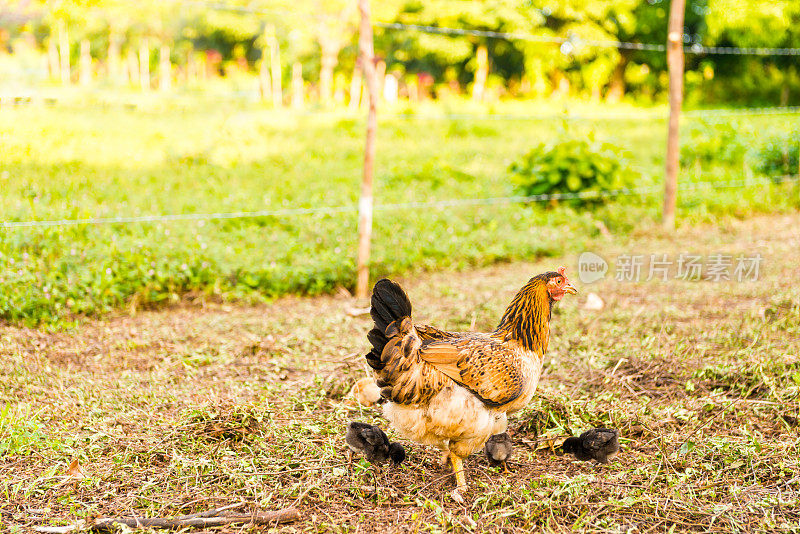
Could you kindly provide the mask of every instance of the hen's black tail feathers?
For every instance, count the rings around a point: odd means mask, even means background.
[[[371,308],[370,312],[376,327],[384,333],[389,324],[397,320],[411,315],[412,309],[410,301],[400,285],[387,279],[382,279],[375,284],[371,301]]]
[[[389,341],[386,335],[386,330],[391,323],[400,319],[411,316],[412,310],[410,301],[400,285],[387,279],[381,279],[374,285],[370,311],[375,327],[369,332],[367,337],[373,348],[366,356],[367,362],[374,370],[381,370],[385,364],[381,362],[381,354],[384,347]]]

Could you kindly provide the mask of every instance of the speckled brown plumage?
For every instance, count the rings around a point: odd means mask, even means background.
[[[446,341],[425,341],[419,349],[419,355],[422,360],[433,365],[436,369],[477,396],[486,406],[499,407],[514,400],[521,394],[525,379],[524,366],[520,360],[522,356],[518,348],[509,346],[492,335],[473,333],[466,333],[451,337]]]
[[[386,401],[383,413],[399,433],[412,440],[441,448],[453,464],[459,490],[465,487],[462,459],[482,447],[490,436],[504,432],[507,426],[507,415],[523,408],[534,394],[542,368],[543,357],[548,345],[551,304],[567,293],[574,293],[575,289],[567,280],[562,269],[533,277],[515,296],[495,331],[488,333],[464,333],[446,332],[430,326],[412,324],[410,301],[398,284],[385,279],[376,284],[373,292],[371,312],[375,325],[368,336],[373,349],[365,356]]]
[[[413,325],[410,316],[411,306],[406,295],[396,283],[384,279],[376,284],[373,299],[373,318],[377,315],[376,327],[369,335],[374,347],[366,359],[376,372],[377,383],[382,389],[382,395],[390,401],[403,404],[416,404],[428,401],[450,379],[472,392],[488,406],[500,407],[518,398],[524,388],[526,363],[520,361],[534,356],[541,359],[548,347],[551,304],[546,287],[547,281],[559,273],[549,272],[533,278],[518,292],[507,309],[497,329],[491,333],[459,333],[443,331],[427,325]],[[398,318],[386,310],[394,310],[409,314]],[[384,323],[385,329],[379,332]]]
[[[552,278],[560,275],[556,272],[547,272],[534,277],[518,292],[505,312],[495,332],[499,336],[504,340],[516,340],[526,349],[542,355],[546,352],[549,342],[549,324],[552,308],[552,300],[547,291],[547,282]]]

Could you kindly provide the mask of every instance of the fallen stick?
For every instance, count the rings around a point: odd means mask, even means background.
[[[91,529],[96,531],[113,530],[115,524],[122,524],[132,528],[145,528],[149,527],[160,528],[203,527],[219,526],[238,523],[264,525],[285,523],[293,521],[299,518],[299,511],[293,507],[280,510],[269,512],[208,517],[178,518],[171,519],[163,518],[135,518],[131,517],[109,518],[104,518],[96,521]]]
[[[116,531],[116,525],[124,525],[130,528],[155,528],[172,529],[190,527],[199,528],[238,524],[273,525],[291,522],[299,519],[299,512],[296,508],[290,507],[275,511],[247,514],[215,516],[212,513],[219,513],[219,509],[186,516],[179,516],[172,518],[109,517],[97,519],[92,525],[81,524],[59,527],[48,527],[44,526],[32,527],[35,531],[44,533],[61,534],[84,528],[96,532]]]

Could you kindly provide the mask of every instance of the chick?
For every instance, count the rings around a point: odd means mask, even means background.
[[[571,437],[565,440],[561,447],[562,452],[573,454],[577,460],[584,461],[588,461],[593,459],[601,463],[608,463],[610,458],[614,456],[619,451],[618,430],[614,429],[600,428],[594,428],[583,433],[578,437]]]
[[[390,460],[395,465],[399,465],[405,458],[405,451],[402,445],[396,442],[389,442],[387,435],[377,426],[353,421],[348,424],[347,433],[345,439],[349,448],[348,457],[352,460],[352,453],[362,454],[371,464],[382,464]]]
[[[506,432],[491,436],[485,445],[485,453],[491,466],[503,465],[503,473],[510,473],[506,461],[511,457],[513,450],[512,441]]]

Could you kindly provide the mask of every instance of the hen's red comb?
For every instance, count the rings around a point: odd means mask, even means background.
[[[565,268],[564,266],[560,266],[557,270],[558,273],[563,276],[567,276],[565,274]]]

